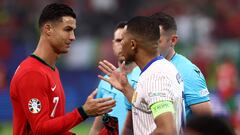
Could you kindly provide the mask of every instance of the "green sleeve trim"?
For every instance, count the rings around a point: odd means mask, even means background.
[[[158,116],[166,112],[170,112],[175,113],[173,103],[170,101],[160,101],[158,102],[157,102],[153,104],[150,106],[154,119]]]

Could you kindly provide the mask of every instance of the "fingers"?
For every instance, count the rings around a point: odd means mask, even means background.
[[[111,107],[109,110],[109,108],[105,108],[104,110],[98,112],[97,115],[103,115],[103,114],[111,112],[112,111]]]
[[[115,106],[116,105],[116,101],[114,100],[110,97],[106,98],[102,98],[96,99],[97,105],[95,106],[98,106],[99,110],[103,110],[105,108],[106,109],[107,108],[111,108]]]
[[[107,97],[103,98],[99,98],[95,99],[97,103],[110,103],[114,102],[115,104],[115,100],[112,99],[112,97]]]
[[[99,109],[100,111],[103,110],[109,109],[113,108],[116,104],[116,101],[114,100],[110,101],[104,102],[98,104]]]
[[[93,116],[96,116],[104,114],[112,111],[112,108],[116,105],[116,101],[111,98],[113,97],[106,97],[108,98],[104,98],[92,99],[92,103],[94,103],[92,107],[91,108],[91,113],[92,111],[91,115]]]
[[[109,100],[111,101],[101,102],[97,102],[99,103],[95,106],[98,106],[97,111],[97,115],[100,115],[106,113],[111,112],[113,107],[114,107],[116,102],[113,100]]]
[[[98,68],[104,72],[105,74],[109,75],[118,68],[116,68],[116,67],[109,62],[105,60],[101,61],[100,60]]]
[[[124,74],[126,71],[125,61],[123,61],[120,66],[119,69],[120,67],[120,72],[121,70]]]
[[[112,68],[113,64],[112,66],[110,65],[109,67],[109,63],[106,63],[106,61],[100,61],[99,64],[99,68],[105,73],[112,73],[113,70],[114,72],[113,66]]]
[[[112,72],[113,71],[106,70],[104,66],[101,65],[101,62],[99,62],[99,64],[98,68],[107,75],[109,76]]]
[[[110,69],[114,71],[115,70],[117,69],[115,66],[106,60],[103,60],[103,61]]]
[[[106,112],[108,110],[112,109],[115,105],[116,104],[112,105],[104,106],[98,108],[98,111],[101,112]]]
[[[99,78],[105,81],[110,83],[109,80],[101,75],[98,75]]]

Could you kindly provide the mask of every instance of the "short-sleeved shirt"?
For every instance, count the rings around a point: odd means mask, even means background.
[[[10,95],[12,103],[13,109],[13,135],[40,134],[59,134],[63,135],[72,134],[68,131],[83,120],[77,109],[69,113],[65,114],[65,98],[64,91],[62,86],[57,68],[53,69],[49,66],[42,60],[36,56],[32,55],[24,60],[19,66],[16,71],[12,79],[10,86]]]
[[[97,98],[110,97],[111,97],[116,101],[116,105],[111,112],[107,113],[111,116],[117,117],[118,119],[119,131],[120,135],[124,126],[124,124],[128,110],[126,104],[128,102],[126,98],[123,94],[123,93],[116,89],[111,85],[107,82],[103,80],[101,80],[98,86]],[[127,74],[128,81],[132,87],[136,87],[137,82],[141,71],[139,67],[135,67],[131,72]],[[108,78],[108,76],[104,76],[107,78]]]
[[[140,75],[136,90],[134,93],[132,100],[132,111],[133,123],[134,135],[147,135],[151,133],[155,130],[156,126],[152,112],[150,106],[157,102],[164,101],[171,101],[174,107],[175,113],[173,114],[176,125],[177,132],[180,133],[181,125],[182,121],[182,107],[183,109],[182,102],[183,82],[177,70],[174,65],[165,59],[161,56],[158,56],[148,63],[142,71],[141,75]]]
[[[176,53],[171,60],[171,64],[172,62],[176,67],[180,74],[184,82],[184,96],[185,104],[186,118],[188,118],[191,116],[192,112],[190,106],[196,104],[209,101],[209,91],[208,91],[205,79],[199,68],[190,61],[185,57],[181,55]]]

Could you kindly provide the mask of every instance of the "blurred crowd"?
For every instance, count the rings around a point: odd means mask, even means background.
[[[113,56],[111,44],[114,26],[120,21],[127,20],[133,16],[142,15],[146,16],[158,11],[163,11],[174,16],[177,22],[180,39],[180,43],[176,46],[177,50],[192,60],[201,70],[206,78],[209,90],[210,90],[214,113],[217,115],[223,116],[230,120],[233,126],[240,129],[240,99],[239,88],[240,50],[240,0],[142,0],[61,0],[55,1],[46,0],[42,1],[32,0],[0,0],[0,98],[0,120],[11,120],[11,112],[9,96],[9,84],[12,76],[16,68],[20,61],[31,53],[35,47],[39,33],[37,20],[42,7],[51,2],[62,2],[70,5],[74,9],[78,16],[77,21],[76,40],[71,47],[71,52],[62,58],[58,64],[61,74],[62,81],[66,92],[67,100],[67,110],[72,108],[83,102],[88,94],[97,86],[98,80],[97,75],[99,72],[96,67],[96,63],[101,59],[106,59],[116,64],[116,60]]]

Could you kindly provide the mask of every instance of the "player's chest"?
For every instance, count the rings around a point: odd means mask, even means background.
[[[56,102],[60,103],[64,103],[65,101],[65,99],[63,87],[60,80],[59,76],[56,74],[49,74],[52,76],[48,76],[48,84],[47,91],[46,89],[48,95],[50,107],[51,105],[55,105]]]
[[[64,90],[63,89],[60,78],[58,74],[54,72],[50,73],[47,75],[48,83],[47,91],[49,95],[51,95],[62,94],[60,93]]]
[[[65,99],[63,87],[61,83],[60,78],[57,76],[51,76],[51,79],[49,76],[48,89],[47,87],[49,104],[50,113],[50,117],[52,117],[52,118],[60,115],[64,113],[64,109]]]

